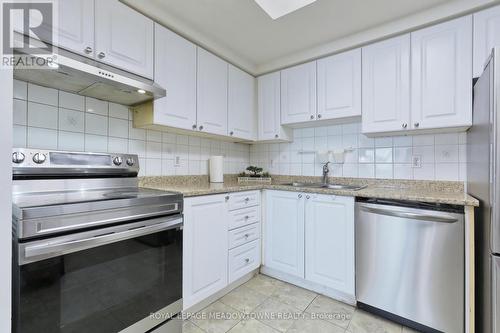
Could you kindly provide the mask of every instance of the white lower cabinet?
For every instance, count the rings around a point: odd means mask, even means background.
[[[355,283],[354,269],[355,265],[354,248],[354,198],[328,195],[311,194],[281,191],[265,191],[264,249],[264,272],[275,276],[317,291],[330,296],[353,302],[355,293],[354,287]]]
[[[355,283],[354,228],[354,198],[331,195],[306,194],[305,215],[305,279],[354,296]]]
[[[183,250],[183,296],[184,310],[212,295],[226,286],[228,282],[227,268],[228,264],[228,223],[229,219],[225,195],[213,195],[189,198],[185,199],[184,215]]]
[[[183,285],[183,295],[184,311],[204,301],[208,301],[224,291],[231,284],[259,267],[261,262],[260,201],[260,191],[250,191],[237,193],[202,196],[186,198],[184,202]],[[238,204],[241,199],[254,205],[249,208]],[[235,224],[235,216],[239,217]],[[247,197],[253,199],[245,200]],[[243,216],[241,220],[239,216]]]
[[[304,278],[304,204],[303,195],[297,192],[275,191],[266,191],[266,204],[264,234],[264,262],[265,266],[297,277]]]

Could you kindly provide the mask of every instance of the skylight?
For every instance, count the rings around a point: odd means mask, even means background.
[[[299,9],[308,5],[316,1],[317,0],[254,0],[273,20],[288,14]]]

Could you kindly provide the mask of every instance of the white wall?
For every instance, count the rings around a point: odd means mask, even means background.
[[[322,175],[322,166],[314,153],[300,153],[301,150],[311,151],[350,149],[345,156],[345,163],[333,163],[330,167],[331,176],[342,177],[397,179],[442,180],[463,181],[466,176],[466,162],[465,133],[458,133],[370,138],[360,133],[360,122],[348,124],[314,128],[294,129],[294,143],[274,144],[260,144],[252,146],[250,152],[250,162],[263,167],[272,174],[318,176]],[[422,164],[420,168],[412,167],[412,159],[413,155],[421,157]]]
[[[249,145],[224,142],[224,141],[150,130],[136,129],[132,127],[132,116],[125,106],[84,97],[15,80],[14,85],[14,146],[45,149],[94,152],[129,153],[138,154],[140,159],[141,175],[153,176],[164,175],[208,175],[208,158],[212,155],[225,155],[225,173],[239,173],[249,165]],[[176,156],[180,156],[180,162],[177,166],[174,162]]]
[[[12,141],[12,107],[12,71],[5,69],[0,69],[0,110],[2,110],[2,120],[0,124],[0,185],[1,189],[0,194],[0,229],[0,284],[2,287],[0,289],[0,332],[11,332],[11,262],[12,258],[11,251],[12,242],[11,185],[12,173],[11,169]]]

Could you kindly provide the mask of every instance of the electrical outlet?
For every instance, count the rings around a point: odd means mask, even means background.
[[[413,168],[421,168],[422,164],[421,166],[421,156],[419,155],[413,155],[412,158],[412,164]]]
[[[175,156],[174,163],[174,167],[179,167],[180,165],[180,156]]]

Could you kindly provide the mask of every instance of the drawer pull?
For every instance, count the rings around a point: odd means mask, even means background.
[[[247,196],[247,198],[245,198],[245,202],[248,202],[250,200]]]
[[[245,220],[248,220],[249,218],[248,214],[247,216],[244,217]]]
[[[225,199],[227,201],[231,198],[228,196],[226,196]]]
[[[247,238],[251,235],[247,233],[247,234],[244,235],[245,238]]]
[[[251,261],[250,260],[249,258],[246,258],[245,261],[247,264]]]

